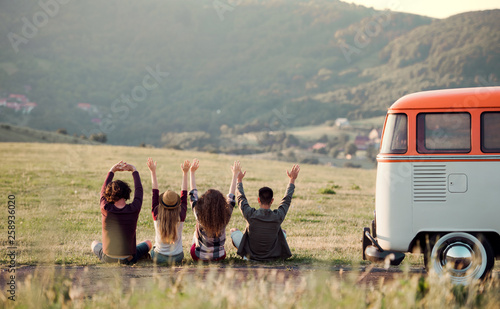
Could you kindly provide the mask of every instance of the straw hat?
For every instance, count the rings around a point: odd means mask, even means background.
[[[160,203],[161,205],[168,209],[173,209],[179,206],[181,201],[180,196],[176,193],[174,191],[168,190],[159,195]]]

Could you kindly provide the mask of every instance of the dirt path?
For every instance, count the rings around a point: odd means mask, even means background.
[[[42,281],[60,277],[70,279],[73,285],[82,288],[85,295],[92,295],[111,286],[121,286],[123,290],[127,290],[132,286],[136,287],[147,286],[155,280],[169,280],[173,282],[180,277],[191,276],[204,279],[208,276],[221,275],[232,277],[238,282],[242,282],[248,279],[265,277],[269,280],[274,280],[276,284],[283,284],[290,281],[299,284],[303,278],[314,273],[329,273],[340,280],[347,279],[354,274],[358,284],[376,284],[380,279],[391,280],[402,273],[399,269],[393,268],[386,270],[382,268],[370,268],[368,273],[364,267],[358,271],[338,267],[328,268],[323,268],[288,266],[265,266],[261,265],[249,266],[228,266],[222,265],[179,267],[137,267],[100,265],[87,267],[81,266],[21,266],[16,269],[15,278],[17,283],[23,285],[35,278]],[[8,284],[10,273],[3,269],[0,276],[0,289],[5,290]],[[417,274],[422,273],[423,269],[415,269],[410,272]]]
[[[257,278],[266,278],[266,280],[272,280],[278,285],[286,282],[298,285],[304,278],[314,273],[325,273],[335,277],[339,280],[347,280],[354,281],[361,286],[366,285],[377,286],[381,280],[387,282],[404,275],[402,271],[395,267],[387,269],[370,266],[357,269],[336,267],[278,266],[253,265],[249,266],[228,266],[224,265],[169,267],[138,266],[140,267],[120,266],[100,265],[96,266],[24,266],[16,268],[16,281],[21,288],[34,278],[48,283],[55,278],[63,277],[71,280],[71,285],[79,287],[82,294],[88,297],[107,289],[118,286],[124,291],[140,287],[149,287],[156,280],[164,280],[174,282],[181,277],[191,276],[198,278],[205,279],[209,276],[223,276],[233,278],[237,282],[243,282],[248,279]],[[8,287],[9,273],[3,268],[0,277],[0,290],[5,291]],[[413,268],[408,272],[412,275],[426,275],[425,270],[421,268]],[[499,279],[499,272],[495,271],[492,276]]]

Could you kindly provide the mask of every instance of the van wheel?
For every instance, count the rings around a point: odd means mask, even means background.
[[[434,271],[439,275],[448,274],[452,283],[457,284],[467,284],[470,279],[482,279],[487,277],[494,265],[494,257],[492,248],[487,239],[480,240],[471,234],[460,232],[446,234],[437,239],[432,239],[429,247],[426,251],[424,257],[427,271]],[[431,250],[429,255],[429,248]]]

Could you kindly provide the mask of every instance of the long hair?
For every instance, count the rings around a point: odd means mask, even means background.
[[[196,213],[199,222],[206,232],[207,235],[211,237],[219,237],[229,222],[231,217],[230,206],[228,204],[226,199],[220,191],[213,189],[209,189],[200,197],[196,206]]]
[[[120,180],[116,180],[111,182],[106,186],[104,196],[109,203],[118,201],[122,198],[126,199],[127,201],[130,197],[131,190],[129,185],[127,183]]]
[[[173,244],[177,240],[178,234],[178,229],[177,227],[180,220],[180,211],[181,207],[179,206],[173,209],[168,209],[160,204],[158,207],[157,226],[161,238],[164,243]]]

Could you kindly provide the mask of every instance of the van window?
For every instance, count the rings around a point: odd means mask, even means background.
[[[481,115],[481,148],[483,152],[500,152],[500,112],[486,112]]]
[[[417,151],[420,153],[468,153],[471,149],[471,118],[469,113],[422,113],[417,115]]]
[[[389,153],[399,154],[406,153],[407,149],[407,118],[406,114],[388,114],[381,146],[381,153]]]

